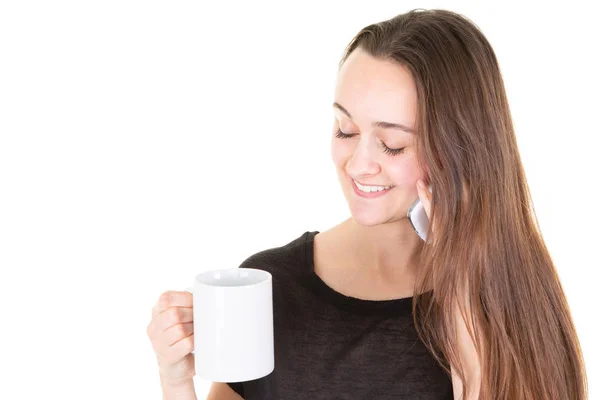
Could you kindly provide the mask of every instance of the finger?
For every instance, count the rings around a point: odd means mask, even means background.
[[[167,291],[162,293],[153,310],[153,318],[167,309],[174,306],[181,307],[193,307],[193,297],[191,293],[186,291]]]
[[[193,307],[172,307],[157,315],[154,319],[153,319],[148,328],[149,336],[155,337],[175,325],[182,323],[193,322]]]
[[[427,187],[425,187],[424,183],[419,179],[418,183],[420,182],[424,184],[422,186],[417,184],[419,196],[423,205],[426,214],[428,219],[431,220],[431,213],[432,191]],[[431,233],[435,232],[435,225],[433,222],[431,225]]]
[[[164,345],[170,347],[180,340],[191,335],[194,331],[194,326],[193,322],[187,322],[185,323],[177,324],[167,329],[164,333],[164,339],[163,341]]]
[[[171,349],[178,349],[183,351],[183,355],[184,355],[194,350],[194,333],[192,333],[192,334],[186,337],[185,337],[171,345]]]
[[[194,335],[193,333],[188,336],[182,338],[169,346],[162,346],[157,352],[160,360],[161,358],[161,363],[166,365],[171,364],[180,360],[185,356],[190,353],[194,350]]]
[[[417,186],[418,194],[421,201],[424,207],[427,217],[430,218],[430,214],[431,202],[430,197],[431,195],[429,191],[424,185],[425,184],[421,185],[419,184],[423,182],[422,181],[418,181]]]
[[[171,345],[169,349],[173,354],[175,360],[180,359],[190,353],[194,350],[194,333],[178,341]]]

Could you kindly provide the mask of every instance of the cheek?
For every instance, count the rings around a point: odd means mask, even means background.
[[[349,145],[349,143],[345,143],[341,140],[334,137],[331,143],[331,157],[333,161],[336,166],[343,166],[350,156],[352,151]]]
[[[416,191],[416,181],[422,177],[422,173],[419,171],[418,166],[414,158],[409,156],[404,156],[406,157],[398,156],[403,158],[402,159],[391,163],[387,166],[387,171],[390,179],[393,181],[395,185],[408,188],[414,186]]]

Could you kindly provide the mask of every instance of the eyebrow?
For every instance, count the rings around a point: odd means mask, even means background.
[[[380,121],[376,121],[372,123],[372,127],[377,127],[385,129],[392,129],[401,130],[411,134],[415,134],[414,130],[402,124]],[[333,106],[343,112],[348,118],[352,119],[351,114],[343,107],[338,103],[334,101]]]

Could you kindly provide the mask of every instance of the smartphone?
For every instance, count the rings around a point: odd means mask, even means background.
[[[424,241],[426,240],[428,227],[429,227],[429,221],[427,216],[423,205],[419,197],[415,200],[408,210],[407,215],[410,222],[413,228],[419,237]],[[428,187],[430,191],[432,191],[431,184]]]

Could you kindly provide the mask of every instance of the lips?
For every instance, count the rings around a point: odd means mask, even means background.
[[[365,187],[369,187],[369,188],[373,187],[387,189],[394,187],[394,185],[367,185],[362,183],[355,180],[354,181],[357,185],[361,187],[361,189],[365,189]]]
[[[384,188],[386,189],[394,187],[396,185],[391,185],[373,184],[365,184],[367,183],[360,182],[352,178],[351,178],[358,186],[367,187],[371,187]]]
[[[351,184],[355,193],[359,196],[365,198],[374,198],[382,196],[386,194],[391,190],[395,187],[393,185],[389,188],[381,191],[365,192],[361,191],[357,186],[355,180],[354,182],[353,178]]]

